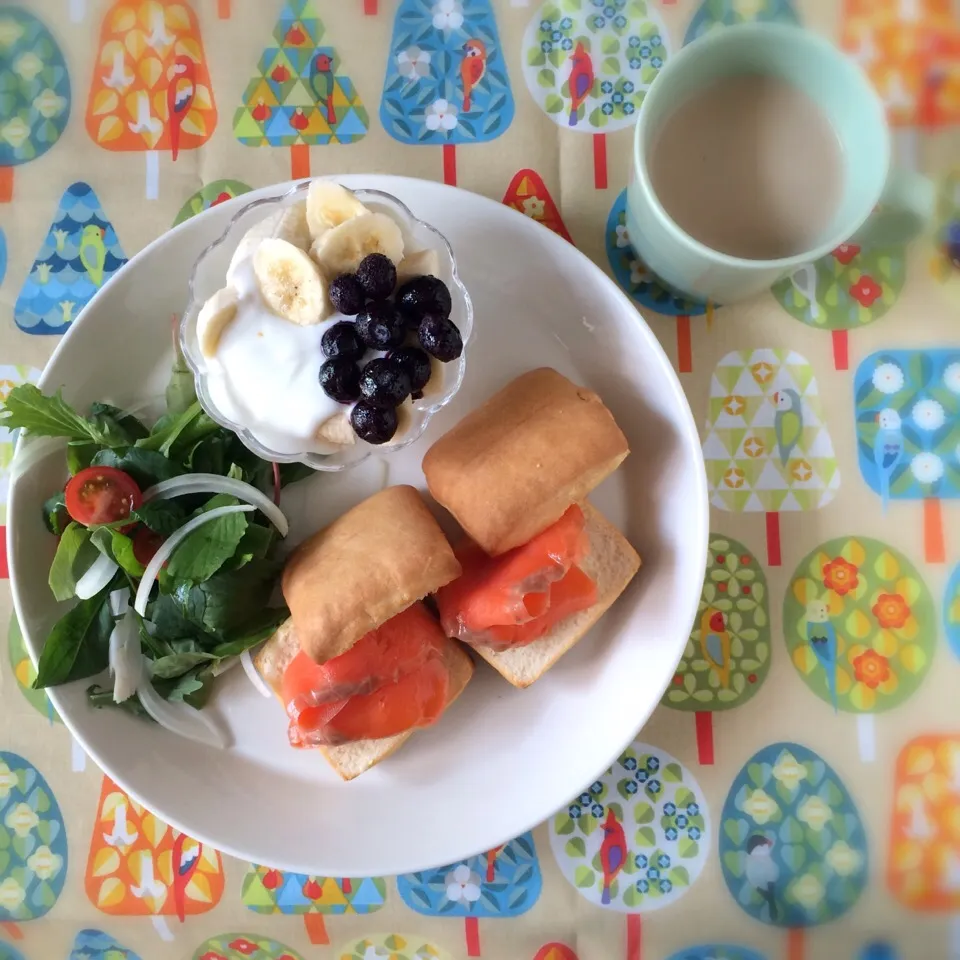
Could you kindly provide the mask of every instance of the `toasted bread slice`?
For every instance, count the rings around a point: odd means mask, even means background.
[[[623,592],[640,568],[640,557],[616,527],[611,524],[596,508],[586,502],[581,505],[586,518],[586,528],[591,550],[580,566],[597,583],[599,599],[596,604],[561,621],[545,636],[529,644],[499,651],[482,645],[473,646],[474,650],[516,687],[527,688],[548,670],[589,631]]]
[[[628,442],[597,393],[575,384],[551,368],[540,368],[521,375],[472,412],[432,445],[423,458],[423,471],[431,494],[486,553],[495,556],[523,544],[558,520],[573,503],[581,501],[629,455]]]
[[[318,747],[320,751],[341,779],[350,781],[394,753],[416,731],[412,730],[395,736],[376,740],[365,740],[334,747]],[[292,620],[287,620],[264,645],[254,659],[254,663],[261,676],[283,705],[281,690],[282,677],[287,666],[300,650],[300,645],[293,628]],[[468,654],[452,640],[445,652],[445,659],[450,671],[450,696],[447,707],[458,697],[472,677],[474,665]]]

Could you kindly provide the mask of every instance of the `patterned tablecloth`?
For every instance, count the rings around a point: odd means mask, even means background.
[[[497,960],[740,960],[960,958],[960,381],[960,168],[960,18],[947,0],[664,0],[24,0],[0,9],[0,393],[33,378],[89,298],[141,247],[175,223],[249,188],[314,173],[385,171],[446,180],[496,198],[547,224],[607,269],[638,304],[675,363],[701,428],[713,506],[709,567],[698,620],[663,706],[615,766],[545,825],[471,861],[397,878],[309,878],[232,860],[175,832],[135,804],[85,759],[32,679],[6,584],[0,585],[0,617],[9,625],[0,708],[0,959],[7,960],[493,958]],[[906,248],[840,247],[744,306],[705,311],[659,287],[629,250],[623,223],[631,125],[645,92],[671,54],[706,30],[753,18],[797,21],[829,35],[862,59],[889,106],[901,162],[938,178],[937,232]],[[571,56],[582,46],[594,81],[584,97],[570,98]],[[462,69],[467,40],[478,41],[486,70]],[[13,447],[3,436],[0,463],[8,468]]]

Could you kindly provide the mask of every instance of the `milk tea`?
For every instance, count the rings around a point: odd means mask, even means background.
[[[748,74],[723,78],[693,95],[666,118],[648,150],[647,161],[653,189],[669,216],[689,235],[715,250],[745,259],[768,260],[796,255],[818,244],[836,211],[843,189],[844,168],[840,142],[826,115],[804,92],[776,76]]]

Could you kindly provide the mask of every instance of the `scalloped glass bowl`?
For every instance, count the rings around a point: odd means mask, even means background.
[[[319,471],[342,471],[363,462],[372,454],[388,455],[415,443],[425,431],[433,416],[455,396],[462,382],[473,324],[473,309],[470,297],[459,277],[453,250],[444,236],[432,226],[420,220],[397,198],[383,191],[356,189],[356,196],[371,210],[392,216],[402,231],[407,252],[431,248],[437,252],[440,264],[439,276],[449,288],[452,300],[451,318],[460,330],[464,345],[463,353],[457,361],[439,366],[443,378],[439,390],[432,390],[418,401],[403,405],[409,416],[401,420],[400,431],[392,442],[377,446],[358,440],[331,453],[308,451],[290,454],[273,451],[262,443],[248,425],[235,422],[221,412],[213,401],[209,384],[211,373],[209,361],[201,352],[197,335],[197,316],[206,300],[225,285],[228,267],[244,237],[254,227],[266,228],[261,236],[272,236],[272,228],[265,222],[292,205],[305,200],[310,181],[304,181],[276,196],[258,199],[243,206],[233,217],[223,234],[205,249],[196,262],[189,282],[189,299],[180,324],[180,345],[194,377],[198,399],[206,413],[221,426],[236,433],[247,447],[261,458],[276,462],[301,462]],[[324,357],[317,356],[318,373]]]

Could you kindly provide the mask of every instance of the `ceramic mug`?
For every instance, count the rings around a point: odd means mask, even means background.
[[[933,183],[917,174],[891,168],[891,138],[882,103],[860,67],[826,40],[797,26],[757,23],[719,29],[691,43],[668,61],[642,102],[635,133],[632,172],[627,201],[627,228],[632,245],[645,264],[666,283],[695,299],[722,304],[744,299],[763,291],[803,264],[826,255],[843,242],[902,243],[919,233],[932,216],[935,193]],[[838,207],[819,244],[797,255],[773,260],[752,260],[731,256],[707,247],[682,230],[669,216],[652,188],[647,161],[652,142],[665,119],[687,98],[721,78],[745,74],[779,76],[804,92],[822,109],[839,137],[844,164],[844,183]]]

